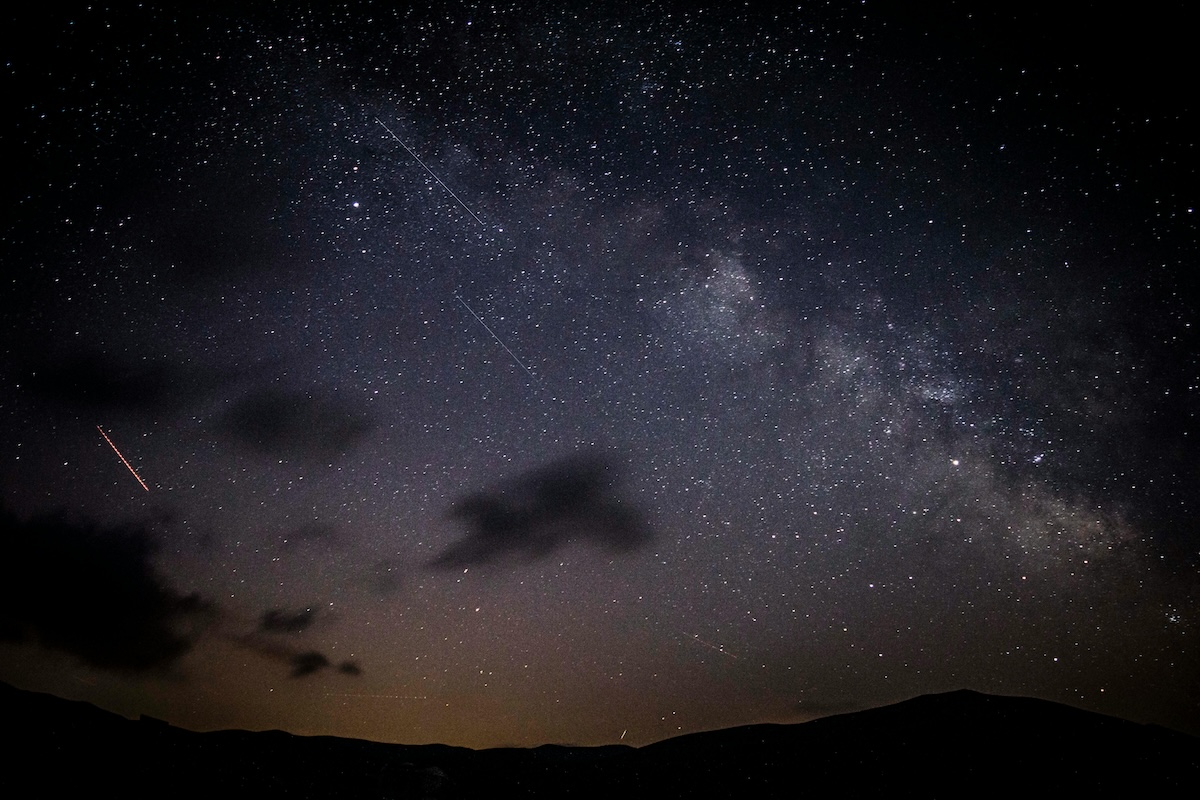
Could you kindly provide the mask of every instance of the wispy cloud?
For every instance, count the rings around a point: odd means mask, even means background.
[[[488,490],[467,496],[455,504],[449,515],[466,526],[466,536],[443,551],[431,564],[435,568],[448,569],[496,561],[511,555],[533,560],[549,555],[561,545],[573,540],[587,540],[613,551],[630,551],[648,541],[651,535],[636,509],[617,495],[614,476],[615,470],[607,460],[594,454],[585,454],[562,460],[519,476],[511,481]]]
[[[311,607],[294,611],[289,611],[281,609],[271,609],[265,612],[260,620],[259,631],[267,633],[296,634],[307,630],[317,619],[317,611]]]

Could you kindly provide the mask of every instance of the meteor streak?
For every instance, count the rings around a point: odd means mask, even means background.
[[[146,483],[142,479],[112,441],[104,430],[97,424],[97,429],[105,440],[118,456],[122,462],[135,478],[145,491],[149,492],[150,490]]]
[[[401,145],[418,164],[423,167],[428,174],[449,193],[468,214],[482,227],[486,227],[485,223],[469,208],[461,198],[435,174],[419,157],[414,151],[410,148],[385,124],[377,117],[376,122],[382,126],[387,133]]]
[[[536,377],[529,367],[524,364],[504,343],[488,325],[470,307],[460,296],[454,295],[455,299],[478,321],[511,357],[516,363],[520,366],[532,377]]]

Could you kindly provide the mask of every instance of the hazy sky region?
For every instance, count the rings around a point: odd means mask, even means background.
[[[1200,733],[1200,370],[1194,50],[1184,2],[1056,16],[1038,4],[867,2],[807,4],[566,3],[404,4],[57,4],[8,14],[5,37],[4,210],[0,250],[0,680],[198,729],[235,727],[459,745],[646,743],[693,730],[813,717],[955,688],[1035,696]]]

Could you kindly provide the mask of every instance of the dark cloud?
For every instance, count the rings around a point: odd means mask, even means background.
[[[331,664],[327,657],[316,651],[306,651],[293,655],[290,660],[292,667],[291,677],[296,678],[306,677],[329,667]]]
[[[114,357],[92,349],[44,356],[27,363],[25,370],[28,386],[45,400],[62,407],[79,411],[161,412],[179,408],[192,398],[209,390],[214,379],[165,359],[149,360],[132,360]]]
[[[332,662],[322,653],[315,651],[305,651],[294,654],[289,660],[292,667],[291,678],[304,678],[333,666]],[[360,676],[363,672],[356,662],[347,660],[337,665],[336,670],[341,674],[354,677]]]
[[[271,609],[264,613],[260,621],[259,630],[266,633],[273,633],[294,634],[303,632],[316,621],[317,613],[312,607],[291,612],[281,609]]]
[[[269,389],[243,398],[222,419],[223,428],[240,441],[261,453],[273,456],[329,458],[346,452],[373,428],[373,422],[368,416],[349,405],[296,392]]]
[[[25,521],[0,508],[0,641],[34,644],[69,654],[91,667],[125,673],[142,673],[167,670],[189,651],[204,631],[230,624],[229,615],[197,595],[182,595],[170,588],[158,576],[151,562],[154,549],[147,528],[137,525],[103,528],[86,521],[73,521],[60,517],[40,517]],[[293,677],[304,677],[333,665],[323,654],[285,646],[261,633],[301,633],[317,619],[317,611],[271,609],[262,615],[258,631],[229,637],[243,647],[288,666]],[[337,670],[350,676],[362,674],[354,662],[343,662]]]
[[[330,660],[322,653],[315,651],[305,651],[294,655],[290,660],[292,668],[291,677],[296,678],[304,678],[334,666]],[[362,675],[362,670],[355,661],[348,660],[340,663],[336,667],[337,672],[343,675],[354,677]]]
[[[574,540],[591,540],[615,551],[629,551],[646,542],[651,535],[637,512],[614,494],[613,468],[604,458],[590,454],[569,458],[525,474],[504,485],[466,497],[454,505],[451,516],[467,525],[467,536],[450,546],[431,563],[434,567],[446,569],[495,561],[512,553],[532,560],[546,556],[562,544]]]
[[[271,619],[283,623],[293,615],[283,612],[268,611],[264,615],[259,629],[253,632],[227,636],[228,641],[269,660],[285,665],[290,669],[290,676],[294,678],[304,678],[334,666],[326,655],[315,649],[303,649],[283,643],[276,637],[263,635],[263,631],[267,629],[267,618]],[[358,676],[362,674],[361,668],[354,661],[345,661],[337,666],[337,672],[349,676]],[[286,625],[280,629],[267,631],[271,633],[296,631],[287,629]]]
[[[102,529],[85,522],[71,522],[59,517],[40,517],[25,522],[0,508],[0,640],[34,643],[70,654],[93,667],[123,672],[143,672],[168,668],[189,651],[200,631],[213,618],[213,607],[196,595],[182,595],[165,586],[150,563],[153,549],[149,535],[142,527],[130,526]]]

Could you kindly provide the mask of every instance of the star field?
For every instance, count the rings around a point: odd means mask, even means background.
[[[764,721],[797,721],[956,687],[1042,697],[1137,720],[1199,731],[1197,439],[1196,154],[1181,8],[1069,22],[1037,8],[900,10],[875,3],[693,8],[686,4],[476,4],[405,8],[365,2],[313,8],[70,5],[11,19],[4,78],[11,110],[0,131],[11,168],[1,234],[0,499],[6,552],[0,604],[0,680],[194,728],[271,728],[400,742],[468,745],[646,743],[684,732]],[[141,488],[97,429],[99,425],[148,487]],[[1113,47],[1142,56],[1114,66]]]

